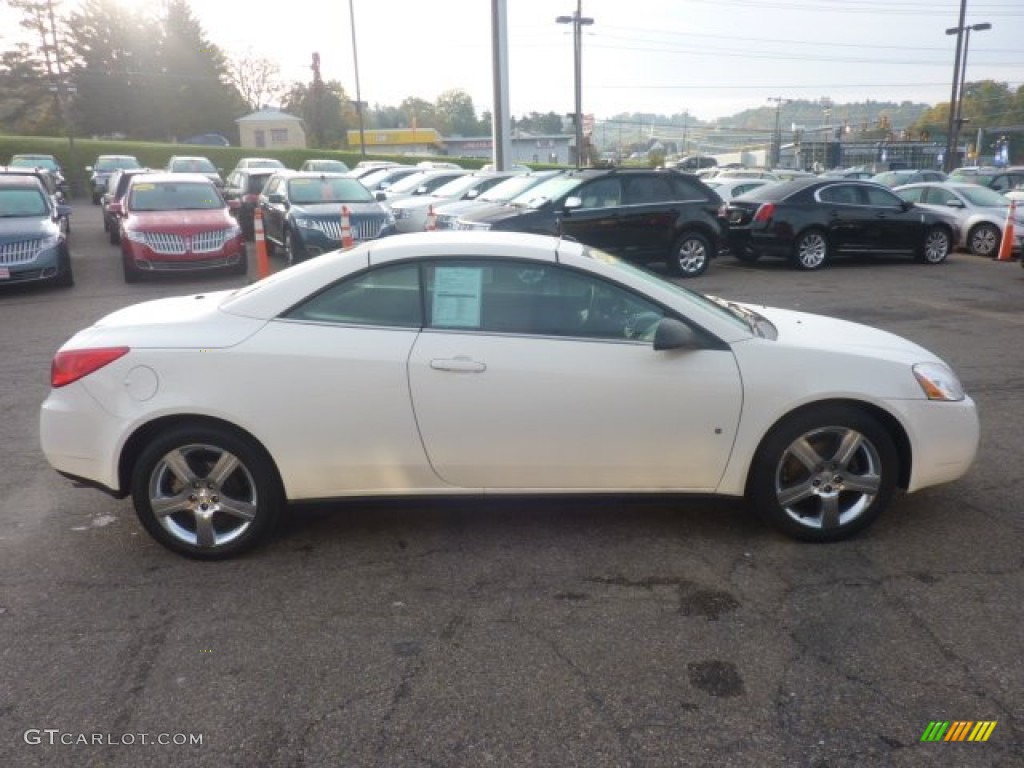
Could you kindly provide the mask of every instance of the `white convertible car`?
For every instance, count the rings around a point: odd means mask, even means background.
[[[746,498],[763,517],[793,538],[838,541],[876,520],[899,487],[911,491],[962,477],[975,457],[980,433],[976,411],[950,367],[925,349],[890,333],[836,319],[709,298],[577,243],[539,236],[480,232],[432,233],[394,237],[317,258],[239,290],[156,300],[119,310],[73,336],[53,358],[51,392],[41,408],[41,444],[50,464],[64,476],[133,501],[142,525],[162,544],[189,557],[216,558],[237,554],[266,536],[289,501],[391,494],[712,493]]]

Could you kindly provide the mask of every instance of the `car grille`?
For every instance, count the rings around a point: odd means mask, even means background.
[[[228,256],[209,259],[174,261],[164,261],[148,260],[149,268],[155,271],[185,271],[192,270],[211,269],[225,267],[238,263],[238,256]]]
[[[230,235],[232,230],[225,229],[198,233],[189,237],[168,233],[148,232],[144,233],[146,244],[154,253],[169,255],[183,255],[189,251],[196,253],[212,252],[220,250]]]
[[[361,220],[351,221],[352,236],[355,241],[363,241],[377,238],[384,227],[384,219],[365,219]],[[318,222],[324,233],[330,240],[341,241],[341,229],[340,220],[322,220]]]
[[[0,265],[12,265],[28,263],[35,259],[42,244],[42,239],[35,239],[12,242],[0,245]]]
[[[451,215],[438,215],[435,219],[435,228],[439,230],[449,230],[458,228],[457,225],[457,216]]]

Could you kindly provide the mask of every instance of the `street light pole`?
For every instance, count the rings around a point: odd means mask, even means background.
[[[790,100],[779,97],[769,97],[766,101],[774,102],[776,106],[775,113],[775,128],[773,138],[772,156],[769,165],[770,168],[775,168],[781,163],[781,136],[780,113],[782,105],[790,103]]]
[[[359,126],[361,156],[366,158],[366,151],[364,127],[364,117],[363,112],[365,105],[361,98],[357,50],[353,0],[349,0],[350,12],[350,21],[354,66],[354,71],[356,91],[356,104]]]
[[[955,151],[955,146],[953,142],[956,120],[956,106],[958,102],[958,90],[964,26],[965,24],[967,0],[961,0],[958,26],[946,30],[947,35],[956,34],[957,38],[949,113],[946,148],[944,156],[943,169],[947,173],[952,170],[953,164],[952,157]]]
[[[572,16],[556,16],[556,22],[562,24],[572,24],[574,37],[574,69],[575,109],[574,116],[576,140],[576,168],[582,167],[583,154],[582,93],[581,79],[582,75],[582,26],[594,24],[594,19],[582,16],[581,5],[583,0],[577,0],[577,8]]]
[[[965,78],[967,65],[970,35],[971,31],[985,31],[992,28],[991,23],[980,23],[965,27],[965,31],[960,73],[958,94],[952,140],[954,155],[959,141],[959,135],[964,123],[970,120],[963,118],[963,108],[965,85]]]

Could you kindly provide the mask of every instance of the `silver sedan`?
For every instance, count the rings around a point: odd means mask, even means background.
[[[1009,199],[993,190],[975,184],[951,182],[924,182],[901,186],[893,189],[899,196],[922,207],[953,214],[957,220],[961,232],[960,242],[973,253],[980,256],[994,256],[998,253],[1009,207]],[[1018,210],[1014,220],[1015,240],[1013,250],[1020,250],[1024,241],[1024,211]]]

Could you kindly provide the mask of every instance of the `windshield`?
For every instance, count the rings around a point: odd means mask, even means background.
[[[355,203],[374,202],[374,197],[358,180],[346,177],[324,177],[291,179],[288,183],[288,197],[292,204],[301,205],[335,203]]]
[[[217,171],[212,162],[205,158],[182,158],[173,161],[170,170],[177,173],[187,172],[202,173],[216,173]]]
[[[223,208],[225,204],[214,186],[210,183],[176,182],[158,183],[144,182],[131,186],[129,208],[134,211],[210,210]]]
[[[26,188],[0,188],[0,218],[40,218],[49,216],[49,209],[45,197],[38,189]]]
[[[342,161],[328,160],[322,160],[320,161],[309,161],[307,164],[307,170],[322,172],[334,172],[343,173],[349,171],[349,167]]]
[[[435,189],[431,194],[440,197],[454,197],[459,196],[485,182],[485,177],[470,175],[456,178],[443,184]]]
[[[1003,195],[989,188],[973,185],[959,189],[959,192],[970,204],[981,207],[994,207],[1005,208],[1009,206],[1009,199]]]
[[[95,167],[95,171],[110,171],[118,169],[132,168],[136,168],[140,167],[139,163],[135,157],[102,157],[97,160]]]
[[[687,289],[644,268],[594,248],[587,248],[587,255],[596,260],[632,274],[650,284],[662,289],[668,289],[689,303],[710,310],[746,331],[756,330],[748,320],[750,314],[737,305]]]
[[[493,202],[506,202],[514,199],[528,190],[536,186],[545,180],[546,176],[513,176],[499,183],[481,195],[478,199]]]
[[[53,171],[58,171],[58,166],[53,158],[46,156],[37,156],[28,155],[24,156],[16,156],[12,158],[10,165],[12,167],[44,168]]]
[[[541,183],[529,190],[529,194],[522,196],[514,202],[532,209],[539,208],[550,201],[564,196],[582,184],[582,179],[573,177],[556,177]]]
[[[405,177],[391,185],[389,191],[397,193],[410,193],[415,191],[425,180],[431,176],[431,172],[420,171]]]

